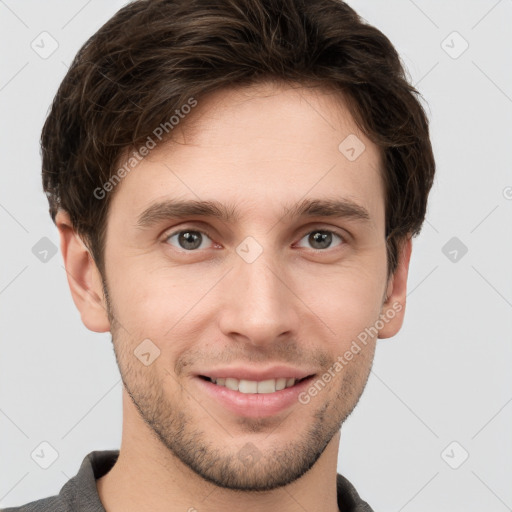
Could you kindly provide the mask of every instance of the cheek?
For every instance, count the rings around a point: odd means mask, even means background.
[[[116,316],[133,338],[146,337],[170,329],[175,321],[176,312],[183,303],[183,288],[178,283],[160,279],[157,274],[146,268],[139,268],[135,265],[126,265],[125,269],[120,266],[112,272],[110,296],[115,309]]]
[[[321,318],[339,335],[343,333],[349,333],[354,334],[353,330],[362,329],[375,321],[380,314],[386,282],[385,266],[381,264],[373,264],[369,261],[367,265],[344,264],[338,268],[326,268],[321,271],[307,273],[303,272],[294,279],[298,296]]]
[[[215,294],[210,292],[213,284],[218,280],[217,273],[187,269],[170,268],[160,265],[156,267],[131,261],[123,267],[119,266],[113,274],[111,298],[115,309],[116,317],[125,329],[120,335],[127,338],[134,347],[147,338],[153,341],[162,352],[173,357],[187,350],[196,343],[199,335],[198,329],[214,317],[214,305],[211,301]],[[129,279],[122,277],[129,275]]]
[[[187,336],[186,325],[190,331],[192,319],[198,327],[215,316],[215,297],[222,287],[222,282],[216,290],[211,288],[227,270],[221,266],[170,266],[157,259],[144,256],[119,258],[117,265],[111,267],[111,298],[117,318],[134,339],[153,338],[159,340],[171,338],[182,340]],[[386,278],[385,247],[374,247],[337,263],[321,264],[299,259],[284,266],[280,275],[296,297],[290,297],[290,307],[295,307],[301,318],[309,318],[308,322],[302,324],[306,329],[320,327],[319,322],[323,321],[329,328],[325,331],[326,335],[333,334],[335,343],[348,342],[365,328],[374,322],[380,313]],[[201,301],[201,308],[195,307]]]

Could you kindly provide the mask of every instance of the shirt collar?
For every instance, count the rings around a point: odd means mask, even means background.
[[[119,454],[119,450],[91,451],[84,459],[77,474],[62,487],[59,497],[73,510],[81,512],[106,512],[100,500],[96,484],[96,480],[105,475],[114,466]],[[338,505],[340,512],[373,512],[369,505],[361,499],[353,485],[342,474],[337,474],[337,493]]]

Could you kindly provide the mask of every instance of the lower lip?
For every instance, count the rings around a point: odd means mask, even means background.
[[[205,392],[217,401],[225,408],[238,415],[255,418],[268,417],[276,414],[288,408],[292,405],[298,403],[298,395],[309,386],[314,377],[314,375],[305,379],[291,387],[271,393],[258,393],[248,394],[232,390],[224,386],[217,385],[209,381],[199,377],[195,379]]]

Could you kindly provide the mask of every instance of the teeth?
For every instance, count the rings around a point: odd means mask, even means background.
[[[236,391],[238,391],[239,386],[239,382],[237,379],[231,378],[226,378],[225,383],[225,387],[227,387],[229,389]]]
[[[276,379],[276,382],[275,387],[276,391],[281,390],[285,388],[287,383],[287,379],[285,378],[278,378],[280,379]]]
[[[276,380],[274,379],[268,379],[270,380],[260,381],[257,384],[257,392],[260,393],[272,393],[276,391]]]
[[[243,393],[257,393],[258,391],[258,382],[254,381],[244,380],[240,380],[238,386],[238,391],[242,392]]]
[[[211,378],[212,382],[218,385],[226,387],[229,389],[243,393],[250,394],[259,394],[272,393],[292,386],[296,383],[296,378],[286,378],[270,379],[262,381],[252,381],[243,379],[239,380],[234,378],[219,378],[215,379]]]

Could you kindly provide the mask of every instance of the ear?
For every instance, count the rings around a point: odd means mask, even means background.
[[[68,281],[73,300],[81,315],[82,322],[90,330],[96,332],[105,332],[110,331],[110,327],[100,273],[89,251],[79,236],[75,232],[67,212],[59,209],[55,220],[60,236],[60,245]]]
[[[386,298],[383,304],[380,317],[384,326],[379,331],[378,338],[388,338],[396,335],[402,326],[405,312],[407,285],[410,258],[412,249],[412,239],[408,237],[399,251],[397,268],[394,274],[389,278],[386,293]]]

